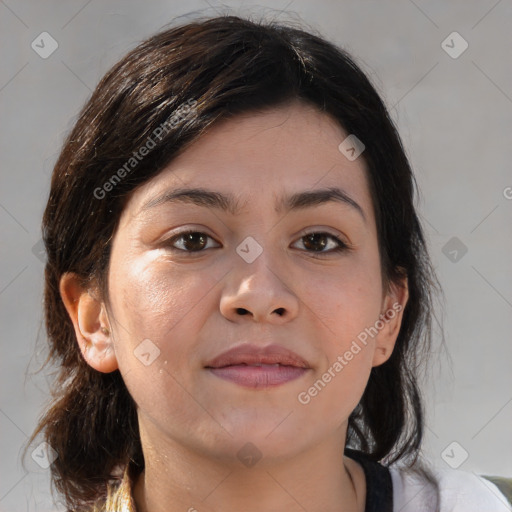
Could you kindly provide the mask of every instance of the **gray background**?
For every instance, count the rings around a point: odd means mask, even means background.
[[[276,19],[299,18],[351,52],[369,74],[391,110],[416,174],[421,191],[417,206],[423,219],[434,263],[445,292],[444,325],[447,345],[452,361],[441,351],[423,385],[427,396],[428,420],[424,453],[438,467],[458,466],[462,470],[512,477],[512,340],[512,273],[511,268],[512,226],[512,58],[511,1],[427,1],[415,0],[379,1],[279,1],[246,6],[241,2],[113,1],[30,1],[0,0],[0,43],[2,62],[0,77],[1,149],[0,225],[1,231],[0,304],[2,347],[0,362],[0,512],[57,510],[49,498],[48,471],[29,461],[27,472],[21,467],[20,452],[47,398],[48,376],[33,373],[42,361],[35,348],[45,342],[41,311],[43,263],[37,253],[41,217],[47,197],[51,172],[64,137],[99,79],[124,53],[177,17],[197,9],[208,15],[229,11],[242,14],[267,12]],[[30,45],[45,30],[58,42],[58,50],[43,60]],[[470,46],[457,59],[447,54],[462,50],[461,41],[448,36],[456,30]]]

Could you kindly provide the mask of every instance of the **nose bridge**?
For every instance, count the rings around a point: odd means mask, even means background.
[[[246,276],[243,282],[247,284],[247,291],[251,291],[257,287],[261,287],[269,291],[278,292],[279,287],[287,289],[284,284],[283,278],[280,274],[279,269],[272,265],[272,262],[260,255],[257,260],[250,264],[247,264],[245,268],[241,265],[243,269],[241,272],[243,276]]]
[[[285,266],[279,261],[283,256],[279,247],[267,248],[252,237],[247,237],[236,248],[236,255],[233,268],[229,278],[230,284],[225,291],[221,300],[221,309],[223,314],[232,319],[240,315],[250,314],[254,320],[260,320],[280,317],[293,318],[298,312],[298,299],[287,283]]]
[[[254,237],[247,237],[237,246],[236,250],[237,254],[240,259],[235,265],[235,274],[239,276],[240,292],[245,293],[250,292],[259,287],[266,290],[270,293],[277,293],[279,288],[287,288],[284,283],[285,276],[281,276],[282,272],[281,270],[282,266],[277,261],[284,256],[279,254],[279,248],[272,248],[262,245]]]

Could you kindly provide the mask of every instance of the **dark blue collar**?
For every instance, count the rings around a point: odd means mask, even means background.
[[[389,469],[381,464],[370,459],[368,455],[362,452],[346,448],[345,455],[359,463],[363,468],[366,480],[366,495],[365,512],[393,512],[393,491],[391,475]]]

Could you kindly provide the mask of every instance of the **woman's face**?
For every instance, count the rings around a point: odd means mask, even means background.
[[[108,282],[110,299],[108,318],[116,363],[137,405],[141,430],[160,442],[154,449],[178,445],[223,459],[261,454],[264,460],[300,453],[326,439],[339,439],[342,445],[349,415],[361,398],[372,366],[384,363],[393,349],[407,292],[396,288],[386,296],[382,288],[375,219],[362,157],[350,161],[338,147],[347,136],[331,118],[301,103],[236,118],[217,124],[159,174],[134,192],[123,212],[113,242]],[[242,350],[234,359],[212,361],[236,346]],[[195,195],[172,196],[183,189],[196,189]],[[346,245],[341,251],[336,238]]]

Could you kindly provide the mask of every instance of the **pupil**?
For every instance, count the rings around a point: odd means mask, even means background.
[[[308,242],[310,241],[314,241],[312,242],[318,241],[318,238],[320,238],[324,241],[319,245],[322,246],[318,249],[312,249],[317,251],[323,249],[326,245],[325,239],[325,235],[321,234],[312,234],[306,236],[306,241],[305,246],[308,247]]]
[[[204,242],[205,242],[204,238],[201,234],[197,233],[190,233],[185,236],[184,243],[185,247],[189,250],[195,250],[200,249],[204,246]],[[199,238],[200,242],[197,246],[197,241]],[[194,243],[194,238],[196,242],[196,244],[194,244]]]

